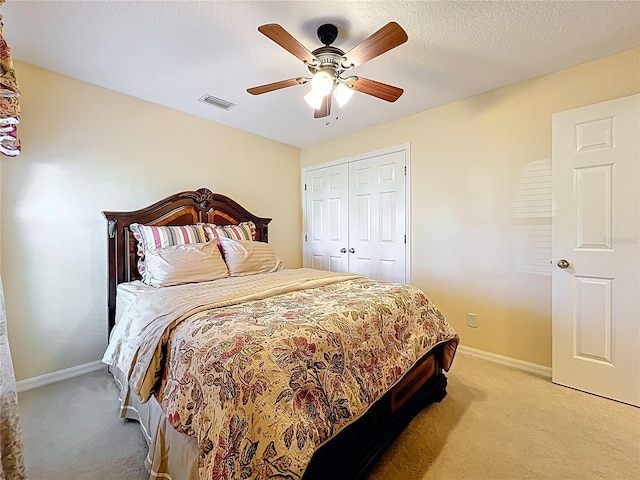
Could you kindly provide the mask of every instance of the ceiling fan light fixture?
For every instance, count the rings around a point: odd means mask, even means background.
[[[343,83],[338,83],[337,87],[335,88],[334,93],[336,100],[341,109],[351,98],[355,92],[355,90],[347,85]]]
[[[334,77],[329,71],[325,70],[318,70],[313,76],[311,82],[312,87],[312,91],[324,96],[332,92],[334,88]]]
[[[312,89],[311,91],[304,96],[304,98],[308,105],[312,107],[315,111],[321,107],[324,96]]]
[[[338,29],[334,24],[322,24],[318,29],[318,38],[325,45],[310,51],[280,25],[276,24],[266,24],[258,27],[258,31],[299,59],[312,74],[312,78],[304,77],[293,78],[246,89],[249,94],[258,95],[309,82],[312,88],[304,97],[306,102],[315,109],[314,119],[328,117],[331,113],[331,105],[333,96],[341,108],[348,102],[355,91],[393,103],[403,94],[403,89],[377,81],[355,76],[344,78],[342,74],[371,60],[406,42],[408,38],[407,34],[397,22],[390,22],[346,52],[332,45],[337,37]]]

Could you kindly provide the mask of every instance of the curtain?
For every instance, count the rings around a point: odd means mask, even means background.
[[[0,480],[25,480],[25,475],[20,430],[15,377],[8,343],[6,313],[2,281],[0,277]],[[0,153],[9,156],[17,156],[20,152],[20,146],[17,137],[17,126],[19,119],[18,88],[9,49],[4,39],[2,17],[0,13]],[[5,1],[0,0],[0,9]]]
[[[18,87],[9,48],[4,38],[3,31],[2,15],[0,13],[0,153],[13,157],[18,155],[21,150],[20,143],[17,134],[17,127],[20,117],[20,111],[18,98],[20,93]],[[6,0],[0,0],[0,10],[5,1]]]
[[[16,385],[7,335],[7,328],[5,304],[1,277],[0,279],[0,480],[24,480],[25,476],[20,431]]]

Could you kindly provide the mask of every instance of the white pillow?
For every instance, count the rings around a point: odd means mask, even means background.
[[[161,249],[147,251],[145,257],[146,276],[144,280],[147,284],[158,287],[215,280],[230,275],[215,240],[205,243],[196,243],[172,246]]]
[[[222,236],[220,239],[224,255],[224,258],[231,276],[239,276],[273,272],[282,269],[282,263],[272,248],[267,244],[263,242],[243,240],[233,240]]]

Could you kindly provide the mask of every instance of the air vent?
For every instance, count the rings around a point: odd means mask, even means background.
[[[236,106],[236,104],[216,97],[208,94],[205,94],[199,98],[198,101],[205,103],[224,110],[229,110]]]

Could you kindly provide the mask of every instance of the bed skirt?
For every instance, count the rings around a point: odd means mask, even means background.
[[[120,391],[119,397],[121,404],[120,417],[139,422],[140,427],[148,446],[148,454],[145,460],[145,466],[150,473],[150,480],[162,479],[167,480],[199,480],[198,465],[198,448],[196,440],[177,431],[169,423],[156,398],[152,396],[147,403],[142,404],[128,386],[125,375],[118,369],[114,367],[109,368]]]

